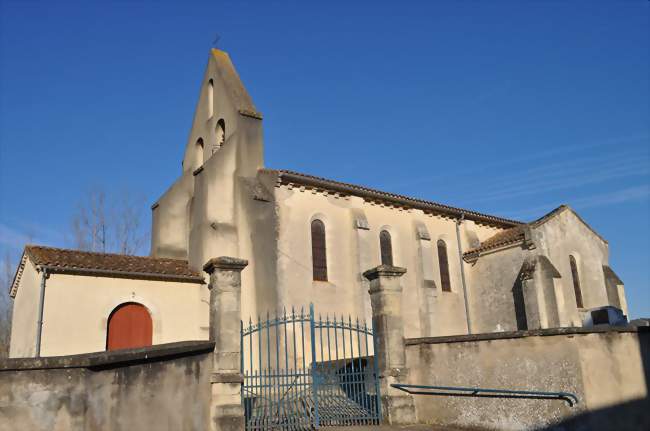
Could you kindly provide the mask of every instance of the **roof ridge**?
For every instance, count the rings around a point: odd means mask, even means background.
[[[131,258],[146,259],[160,261],[165,261],[182,262],[186,263],[189,261],[187,259],[183,259],[167,258],[147,256],[124,254],[109,252],[101,252],[67,248],[49,246],[34,244],[26,244],[24,249],[43,249],[56,251],[77,253],[81,253],[99,256],[107,256],[124,257]]]
[[[344,187],[348,187],[371,193],[382,195],[391,198],[409,201],[416,203],[438,207],[439,209],[466,215],[471,215],[498,223],[512,226],[525,225],[526,223],[501,217],[483,213],[476,211],[452,206],[433,201],[415,197],[403,195],[396,193],[384,191],[366,186],[348,183],[317,176],[284,169],[277,169],[263,168],[258,171],[280,174],[284,174],[306,178],[321,182],[325,182],[338,185]]]
[[[537,219],[527,223],[530,227],[535,227],[539,226],[543,224],[551,218],[560,213],[568,209],[572,210],[570,206],[566,204],[561,204],[561,205],[548,212]]]
[[[549,212],[538,219],[531,222],[527,223],[530,227],[536,228],[544,224],[554,217],[562,213],[567,210],[571,212],[582,224],[602,241],[608,245],[608,241],[601,235],[588,223],[568,204],[562,204]]]

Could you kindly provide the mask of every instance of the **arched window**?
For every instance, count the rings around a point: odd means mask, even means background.
[[[581,290],[578,270],[576,262],[574,256],[570,255],[569,257],[572,276],[574,291],[576,299],[576,303],[578,308],[583,308],[583,300]]]
[[[130,348],[143,347],[152,345],[152,331],[153,327],[151,317],[148,311],[143,305],[135,303],[126,303],[120,305],[111,312],[108,321],[107,339],[106,346],[107,350],[112,350]]]
[[[391,236],[389,232],[385,230],[382,230],[379,237],[380,241],[381,265],[388,265],[392,266],[393,262],[392,245]]]
[[[442,291],[451,292],[449,269],[447,251],[446,243],[442,240],[439,240],[437,243],[438,256],[440,273],[441,285]]]
[[[211,78],[208,82],[207,89],[207,98],[208,118],[211,118],[213,116],[214,102],[214,88],[213,81]]]
[[[318,281],[328,281],[327,266],[327,259],[326,240],[324,223],[321,220],[317,219],[312,221],[311,226],[312,255],[313,275],[313,280]]]
[[[213,153],[220,149],[223,145],[225,141],[225,123],[223,119],[219,119],[217,123],[215,133],[215,143],[213,147],[212,153]]]
[[[201,166],[203,165],[204,159],[204,143],[202,138],[198,138],[196,142],[195,147],[195,164],[194,169],[196,169]]]

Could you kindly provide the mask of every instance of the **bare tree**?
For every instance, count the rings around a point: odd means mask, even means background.
[[[114,241],[113,247],[119,254],[136,254],[143,251],[149,237],[148,228],[146,221],[147,214],[142,204],[143,199],[136,199],[128,193],[122,193],[113,212],[111,219],[115,225],[111,227],[113,235],[112,241]]]
[[[87,196],[77,204],[77,210],[72,219],[72,234],[75,247],[81,250],[106,252],[106,238],[107,222],[106,197],[105,192],[100,189],[94,189],[87,192]]]
[[[107,194],[101,189],[91,189],[78,204],[76,211],[71,220],[71,230],[73,246],[81,250],[101,252],[113,252],[123,254],[137,254],[143,252],[148,238],[146,218],[147,214],[141,199],[136,199],[128,192],[119,193],[116,197]]]

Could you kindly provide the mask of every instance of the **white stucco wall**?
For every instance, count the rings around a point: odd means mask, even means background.
[[[278,306],[301,306],[313,301],[321,313],[342,313],[370,318],[368,287],[361,275],[364,271],[380,264],[379,233],[385,229],[391,233],[394,265],[407,268],[407,272],[402,278],[406,335],[410,337],[458,334],[467,333],[455,221],[444,217],[425,214],[419,210],[407,210],[370,203],[359,197],[343,197],[333,194],[282,186],[275,189],[279,228],[278,239]],[[328,282],[312,281],[312,260],[310,225],[314,218],[320,218],[326,226],[328,273]],[[441,239],[446,242],[452,291],[444,293],[441,289],[437,242]],[[481,237],[488,237],[498,230],[472,223],[468,226]],[[357,229],[354,221],[361,213],[366,218],[369,230]],[[426,227],[431,240],[421,240],[418,235],[418,225]],[[468,247],[463,225],[461,235],[464,250]],[[433,284],[426,281],[432,278]]]
[[[151,256],[165,258],[188,259],[190,214],[190,207],[194,190],[194,178],[191,172],[186,172],[161,196],[152,210]]]
[[[153,327],[152,343],[157,344],[188,340],[204,340],[208,338],[208,290],[206,286],[196,283],[188,283],[58,274],[54,273],[47,281],[46,286],[41,356],[52,356],[101,351],[105,350],[108,318],[111,312],[119,305],[126,302],[135,302],[144,305],[152,315]]]
[[[548,217],[531,224],[531,244],[514,244],[503,249],[487,252],[470,264],[469,277],[473,297],[471,302],[475,333],[522,329],[521,322],[517,323],[514,304],[521,279],[521,273],[523,261],[539,256],[544,256],[559,275],[546,282],[552,283],[552,292],[542,292],[542,283],[538,286],[541,303],[550,308],[557,317],[555,321],[542,312],[542,327],[553,327],[582,326],[583,315],[587,309],[611,304],[607,295],[603,265],[608,265],[608,244],[593,231],[568,207],[561,207]],[[570,262],[570,255],[576,257],[584,308],[577,307]],[[616,291],[621,303],[625,303],[624,289],[622,284]]]
[[[576,309],[576,303],[569,260],[570,255],[574,256],[577,264],[584,307],[585,309],[601,306],[608,304],[605,282],[602,266],[608,264],[608,245],[576,216],[570,209],[566,209],[532,231],[535,239],[539,243],[541,248],[562,275],[561,281],[565,304],[567,304],[569,319],[575,322],[581,321]]]
[[[301,307],[313,302],[321,313],[341,313],[370,318],[368,286],[361,273],[380,263],[379,233],[383,228],[391,232],[395,265],[405,267],[408,272],[403,276],[405,328],[407,337],[465,334],[468,330],[460,268],[465,268],[467,292],[474,332],[515,329],[512,288],[521,266],[522,252],[497,253],[474,264],[460,262],[455,219],[368,201],[359,196],[343,196],[332,192],[276,183],[279,174],[264,170],[264,151],[261,119],[227,55],[214,49],[208,61],[184,155],[182,176],[159,201],[153,218],[152,255],[187,258],[192,269],[199,270],[209,259],[219,256],[230,256],[247,259],[250,265],[242,272],[242,319],[293,306]],[[571,250],[579,261],[585,294],[585,307],[606,304],[602,265],[607,263],[607,245],[593,247],[594,234],[587,228],[569,228],[558,218],[539,227],[539,253],[548,256],[562,274],[557,287],[562,307],[567,310],[561,317],[563,324],[575,324],[580,321],[573,297],[567,250]],[[325,222],[327,237],[328,282],[313,282],[312,277],[310,223],[316,217]],[[507,226],[487,221],[490,225],[477,222],[471,216],[460,224],[461,251],[475,247]],[[441,239],[446,242],[451,285],[451,293],[441,290],[437,243]],[[225,142],[213,153],[218,138],[215,130],[219,119],[225,120]],[[356,218],[367,220],[368,228],[359,228]],[[199,138],[203,140],[203,149],[195,145]]]
[[[29,259],[27,259],[20,282],[20,288],[17,290],[13,305],[11,335],[9,357],[31,357],[35,355],[36,349],[36,343],[38,312],[39,295],[40,291],[41,275]]]
[[[263,163],[262,126],[261,118],[238,76],[227,54],[219,50],[212,50],[200,86],[199,95],[184,154],[182,177],[162,195],[153,211],[152,256],[188,259],[190,268],[199,271],[209,259],[220,256],[229,256],[248,259],[249,265],[242,274],[242,309],[245,316],[257,314],[256,301],[275,285],[274,258],[268,258],[270,242],[260,238],[260,226],[273,229],[274,223],[270,219],[255,222],[259,217],[258,206],[254,202],[250,187]],[[225,124],[224,144],[218,147],[217,125],[221,119]],[[203,142],[203,149],[195,144],[200,138]],[[262,261],[272,262],[272,269]],[[259,236],[252,239],[254,233]]]

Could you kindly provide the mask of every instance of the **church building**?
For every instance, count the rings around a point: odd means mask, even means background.
[[[242,273],[242,319],[313,303],[321,315],[335,312],[370,318],[369,285],[362,273],[380,264],[406,268],[406,274],[401,278],[405,337],[411,338],[617,323],[614,312],[628,314],[623,284],[609,264],[608,243],[568,206],[561,206],[531,223],[523,222],[284,169],[264,166],[263,120],[225,51],[211,50],[183,158],[181,174],[152,206],[151,252],[149,257],[108,254],[31,245],[26,246],[10,290],[14,305],[10,351],[12,357],[55,356],[208,338],[209,294],[204,266],[212,257],[229,256],[245,259],[250,263]]]

